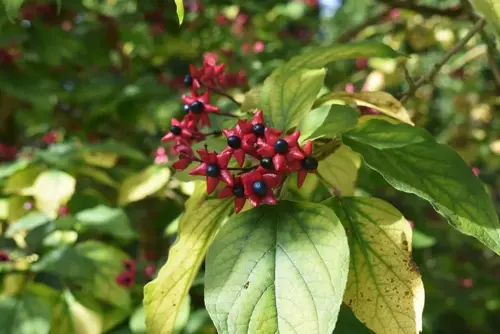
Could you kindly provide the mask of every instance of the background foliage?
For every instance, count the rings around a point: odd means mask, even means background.
[[[0,303],[0,333],[146,333],[142,306],[143,288],[166,259],[177,233],[177,226],[187,198],[196,206],[195,184],[182,173],[173,173],[169,167],[170,147],[160,145],[160,138],[170,125],[170,118],[182,115],[180,96],[185,90],[182,81],[190,63],[199,64],[207,53],[215,53],[242,84],[229,92],[244,104],[253,105],[250,93],[244,101],[243,93],[262,81],[273,69],[311,45],[328,45],[338,41],[381,41],[408,56],[408,70],[414,78],[423,78],[470,28],[474,20],[467,2],[430,0],[398,9],[398,1],[345,0],[332,17],[326,17],[315,1],[185,1],[184,23],[180,28],[174,1],[5,1],[0,15],[0,219],[2,223],[0,276],[3,282]],[[453,231],[426,201],[396,191],[358,160],[320,172],[332,177],[344,193],[370,194],[391,203],[413,223],[413,255],[424,280],[426,295],[423,329],[429,333],[496,333],[500,327],[500,259],[476,241]],[[412,121],[455,149],[469,163],[500,207],[499,58],[492,35],[477,35],[460,51],[453,54],[432,83],[405,99]],[[398,97],[410,87],[403,69],[394,60],[360,59],[331,64],[325,83],[338,91],[385,90]],[[180,333],[211,333],[216,332],[203,303],[203,273],[198,273],[174,324]],[[367,332],[344,306],[335,332],[362,333]],[[290,196],[314,201],[321,199],[328,190],[321,186],[313,192],[317,179],[313,179],[305,191],[290,188]],[[136,274],[130,282],[125,280],[123,260],[134,260]],[[226,111],[233,107],[222,98],[217,103]],[[278,116],[272,122],[295,122]],[[349,125],[348,112],[340,121]]]

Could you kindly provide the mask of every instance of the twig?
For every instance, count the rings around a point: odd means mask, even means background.
[[[404,103],[412,96],[417,92],[419,88],[428,83],[432,83],[441,70],[444,65],[458,52],[467,44],[469,40],[485,26],[486,22],[484,19],[479,19],[474,25],[464,38],[457,43],[453,48],[449,50],[439,62],[435,64],[433,68],[430,72],[423,76],[411,87],[408,90],[401,99],[401,103]]]
[[[358,25],[346,31],[336,39],[337,44],[338,43],[344,43],[349,41],[355,38],[360,33],[365,29],[380,22],[381,20],[389,14],[391,10],[387,9],[374,16],[369,18],[365,21]]]
[[[415,82],[413,78],[411,76],[407,67],[405,63],[402,63],[401,66],[403,69],[404,75],[409,87],[409,90],[413,90],[416,89],[415,86]]]
[[[221,89],[217,88],[219,87],[206,86],[207,88],[211,90],[215,93],[219,95],[227,98],[230,100],[239,107],[241,107],[241,103],[240,103],[232,96]]]
[[[435,15],[455,18],[463,16],[466,12],[463,6],[443,9],[431,6],[417,4],[413,1],[401,0],[381,0],[379,1],[393,8],[406,9],[414,11],[427,16],[431,15]]]

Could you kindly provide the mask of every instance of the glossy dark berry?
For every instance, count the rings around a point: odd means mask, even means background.
[[[209,164],[207,167],[207,176],[212,177],[218,177],[220,175],[220,171],[219,167],[215,164]]]
[[[244,190],[244,186],[240,183],[236,183],[238,184],[234,184],[232,191],[233,195],[238,198],[242,198],[245,197]]]
[[[177,136],[181,134],[182,133],[182,129],[178,126],[173,125],[172,127],[171,125],[170,132],[173,134]]]
[[[193,79],[190,74],[186,74],[184,78],[184,85],[188,87],[190,87],[192,85],[193,81]]]
[[[261,123],[260,123],[253,125],[252,132],[258,137],[263,137],[265,133],[265,125]]]
[[[230,136],[227,140],[227,142],[228,146],[234,149],[239,149],[241,146],[241,139],[237,136]]]
[[[260,165],[264,168],[270,170],[274,170],[274,167],[272,159],[273,158],[265,157],[260,160]]]
[[[192,113],[197,114],[202,113],[204,109],[204,105],[203,103],[199,101],[196,101],[192,103],[191,104],[189,107]]]
[[[183,110],[186,114],[187,113],[190,111],[189,104],[188,106],[187,104],[183,106]]]
[[[267,193],[267,188],[264,182],[262,181],[255,181],[252,186],[254,193],[261,197],[265,196]]]
[[[318,161],[313,157],[307,157],[302,160],[302,164],[303,168],[310,171],[315,170],[317,169],[318,165]]]
[[[274,149],[276,153],[278,153],[283,154],[288,152],[288,145],[287,141],[283,139],[278,139],[274,145]]]

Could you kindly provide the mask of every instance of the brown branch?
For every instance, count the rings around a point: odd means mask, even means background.
[[[444,65],[458,52],[464,48],[464,47],[475,34],[482,30],[486,23],[485,19],[479,19],[474,25],[464,38],[463,38],[451,49],[447,52],[439,62],[435,64],[432,70],[422,77],[411,87],[408,90],[404,95],[401,100],[402,103],[404,103],[417,92],[419,88],[428,83],[432,83],[441,70]]]
[[[414,11],[426,16],[436,15],[440,16],[444,16],[448,17],[457,18],[465,15],[466,13],[465,9],[461,6],[457,7],[443,9],[431,6],[417,4],[413,1],[401,0],[381,0],[379,1],[393,8],[406,9]]]
[[[374,16],[369,18],[360,24],[346,31],[341,35],[337,38],[336,43],[345,43],[357,37],[357,35],[367,28],[371,26],[381,22],[381,20],[385,17],[390,13],[391,9],[387,9]]]

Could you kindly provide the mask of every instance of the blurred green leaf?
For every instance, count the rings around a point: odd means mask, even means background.
[[[44,225],[50,221],[49,217],[43,213],[39,212],[31,212],[26,215],[10,224],[5,236],[12,236],[17,233],[21,231],[25,230],[29,231],[37,227]]]
[[[58,209],[69,201],[75,190],[76,180],[72,175],[58,170],[47,170],[38,175],[33,185],[31,193],[35,199],[37,208],[51,217],[56,217]]]
[[[127,178],[122,184],[119,191],[119,205],[124,205],[141,200],[155,193],[165,186],[170,179],[171,173],[167,167],[157,165],[153,165],[138,173]]]
[[[497,34],[500,39],[500,3],[496,0],[469,0],[473,6],[475,10],[485,17],[488,22],[494,27]]]
[[[17,18],[19,15],[20,9],[22,5],[24,2],[24,0],[3,0],[4,7],[7,14],[11,19]]]
[[[326,182],[329,187],[333,187],[338,194],[344,196],[350,196],[354,194],[358,172],[360,165],[360,156],[344,145],[343,145],[327,158],[319,162],[318,173],[322,179]]]
[[[434,246],[437,242],[436,238],[433,237],[423,233],[424,232],[418,231],[420,230],[413,229],[413,248],[419,249],[420,248],[428,248]]]
[[[111,208],[104,205],[100,205],[95,207],[78,212],[75,216],[81,226],[88,230],[93,231],[110,234],[118,238],[129,240],[135,238],[135,231],[131,228],[129,220],[126,214],[122,209],[116,208]]]

